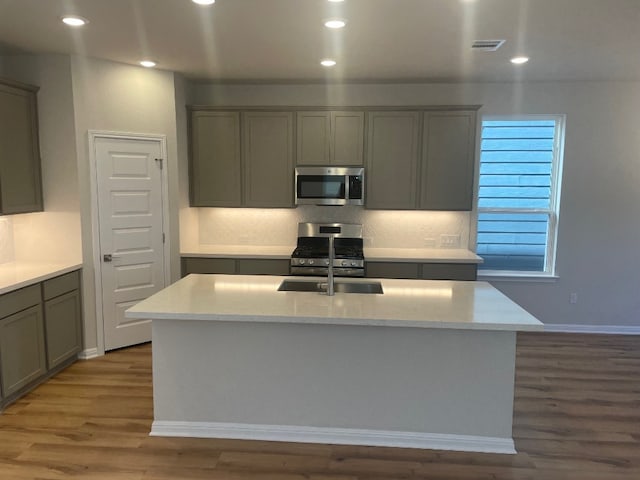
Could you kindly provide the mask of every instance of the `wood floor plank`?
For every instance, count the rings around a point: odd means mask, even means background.
[[[503,455],[412,449],[211,439],[149,437],[153,414],[151,344],[119,350],[93,360],[77,362],[0,413],[0,480],[59,480],[63,479],[110,480],[421,480],[640,480],[640,336],[522,333],[517,335],[517,352],[513,434],[518,455]]]

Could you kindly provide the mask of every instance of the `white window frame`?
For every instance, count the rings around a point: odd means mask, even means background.
[[[483,279],[528,279],[551,280],[558,278],[556,262],[558,229],[561,189],[562,172],[564,160],[564,146],[566,123],[566,114],[526,114],[524,115],[485,115],[481,117],[478,139],[475,182],[474,209],[472,217],[473,223],[472,233],[473,231],[472,245],[477,249],[478,214],[483,213],[540,213],[549,215],[549,223],[547,235],[544,271],[488,270],[478,270],[478,278]],[[506,208],[478,208],[481,158],[482,126],[485,121],[516,121],[539,120],[553,120],[555,124],[555,130],[551,178],[550,204],[548,209]]]

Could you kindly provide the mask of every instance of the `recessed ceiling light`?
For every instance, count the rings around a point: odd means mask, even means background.
[[[329,28],[334,29],[342,28],[346,26],[346,21],[342,19],[331,19],[326,21],[325,21],[324,25]]]
[[[215,0],[191,0],[195,3],[201,5],[210,5],[215,3]]]
[[[85,24],[89,23],[88,20],[82,17],[74,15],[66,15],[61,18],[62,22],[66,24],[67,25],[76,27],[85,25]]]
[[[518,56],[513,58],[509,61],[514,64],[523,64],[529,61],[529,58],[524,56]]]
[[[143,60],[139,62],[141,66],[148,68],[156,67],[157,63],[151,60]]]
[[[330,2],[336,3],[345,1],[343,0],[327,0]]]
[[[329,59],[325,59],[320,62],[322,66],[329,67],[335,66],[337,62],[335,60]]]

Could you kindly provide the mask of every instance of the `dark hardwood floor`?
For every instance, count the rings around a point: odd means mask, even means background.
[[[513,431],[518,455],[504,455],[389,448],[265,442],[148,437],[152,415],[151,346],[145,345],[117,351],[97,359],[76,363],[4,411],[0,416],[0,479],[27,479],[50,480],[68,479],[151,480],[183,479],[268,480],[355,480],[428,479],[467,480],[640,480],[640,336],[610,336],[537,333],[518,335],[515,406]]]

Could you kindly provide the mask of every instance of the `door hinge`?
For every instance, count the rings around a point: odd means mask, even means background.
[[[163,231],[162,236],[162,242],[164,245],[165,241],[165,234]]]
[[[163,167],[163,159],[161,158],[155,158],[155,160],[159,166],[159,167],[162,171]]]

